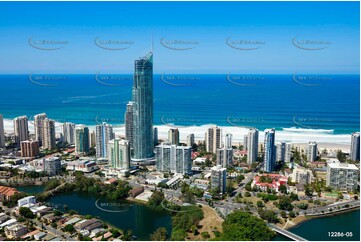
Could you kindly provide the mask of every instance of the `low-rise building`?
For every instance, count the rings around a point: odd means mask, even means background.
[[[27,228],[20,224],[17,223],[10,226],[5,227],[5,233],[7,237],[11,239],[15,238],[19,238],[27,233]]]
[[[277,174],[263,174],[265,175],[260,175],[256,176],[252,182],[251,186],[253,187],[255,186],[260,189],[264,191],[267,191],[267,189],[276,190],[274,191],[278,192],[281,185],[285,185],[286,186],[288,179],[286,176],[284,176]]]
[[[292,182],[298,183],[301,184],[310,184],[312,180],[313,176],[312,171],[308,169],[300,167],[296,167],[298,168],[293,169],[292,178]]]
[[[35,196],[29,196],[18,200],[18,206],[19,208],[24,206],[28,206],[28,207],[33,205],[36,204],[36,200]]]
[[[70,162],[67,163],[66,170],[73,171],[81,171],[85,173],[88,173],[93,172],[99,169],[99,168],[96,161],[92,160],[85,159],[81,159],[79,160],[78,160]]]
[[[10,200],[10,198],[15,194],[20,192],[17,189],[5,186],[0,186],[0,201],[5,201]]]

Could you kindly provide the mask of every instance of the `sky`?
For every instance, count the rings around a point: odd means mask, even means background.
[[[0,2],[0,74],[59,73],[75,74],[114,73],[132,73],[134,68],[134,60],[145,55],[152,50],[154,54],[154,72],[159,74],[166,73],[197,73],[201,74],[248,73],[279,74],[303,73],[332,74],[359,74],[360,61],[359,2],[29,2]]]

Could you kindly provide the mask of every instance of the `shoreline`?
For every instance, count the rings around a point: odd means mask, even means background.
[[[315,141],[319,144],[319,148],[341,149],[345,152],[349,152],[351,143],[351,133],[341,133],[343,134],[334,133],[334,130],[303,128],[295,124],[290,127],[286,127],[276,128],[276,137],[275,135],[276,142],[286,141],[295,145],[306,145],[310,141]],[[153,126],[158,128],[158,138],[165,140],[168,136],[168,130],[172,128],[178,128],[180,135],[180,142],[185,143],[189,134],[193,133],[195,136],[195,142],[203,141],[205,138],[205,133],[208,128],[216,126],[215,124],[205,124],[198,126],[181,126],[169,124],[162,124]],[[248,134],[249,127],[230,125],[218,125],[222,130],[223,134],[229,133],[233,135],[232,145],[236,145],[243,144],[244,135]],[[117,137],[125,137],[125,129],[124,124],[113,125],[113,130]],[[13,133],[13,120],[4,118],[4,129],[7,135]],[[61,131],[61,122],[56,121],[55,127],[58,138]],[[259,139],[260,144],[264,138],[264,131],[259,129]],[[30,133],[34,133],[34,126],[32,122],[28,123]],[[95,125],[87,125],[91,133],[95,130]]]
[[[294,224],[283,229],[288,230],[299,227],[301,225],[304,223],[305,223],[314,219],[316,219],[330,217],[351,212],[358,210],[360,210],[360,207],[354,207],[346,210],[340,211],[339,211],[332,213],[323,215],[311,216],[303,215],[304,219],[303,219],[299,222],[297,222]],[[302,216],[297,216],[300,217]],[[295,219],[294,217],[293,219]]]

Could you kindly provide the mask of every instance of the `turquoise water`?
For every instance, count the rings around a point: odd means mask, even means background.
[[[294,127],[309,129],[322,129],[333,130],[335,134],[347,134],[360,130],[359,122],[360,98],[360,84],[358,75],[333,75],[323,79],[302,78],[302,83],[312,84],[316,86],[307,86],[294,82],[294,75],[249,75],[248,79],[239,80],[237,76],[227,77],[227,75],[195,75],[182,75],[177,79],[154,74],[154,124],[171,123],[178,125],[190,125],[217,124],[223,126],[253,126],[262,130],[273,126],[278,130]],[[55,84],[51,86],[37,85],[30,81],[28,75],[0,75],[0,84],[3,88],[0,97],[0,109],[5,119],[11,119],[20,115],[26,115],[30,117],[41,112],[46,112],[50,118],[60,121],[69,121],[90,125],[95,125],[99,122],[104,121],[114,125],[123,124],[126,104],[131,98],[132,76],[127,74],[106,82],[117,86],[103,85],[96,81],[95,75],[63,75],[57,81],[37,80],[43,84]],[[236,85],[246,83],[253,84],[249,86]],[[176,84],[181,84],[181,86],[170,85],[169,82]]]

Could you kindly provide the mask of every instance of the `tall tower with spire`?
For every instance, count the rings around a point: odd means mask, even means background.
[[[154,158],[154,150],[153,127],[153,54],[151,51],[149,54],[135,61],[135,70],[134,74],[132,92],[133,114],[133,153],[132,162],[143,162],[155,159]]]

